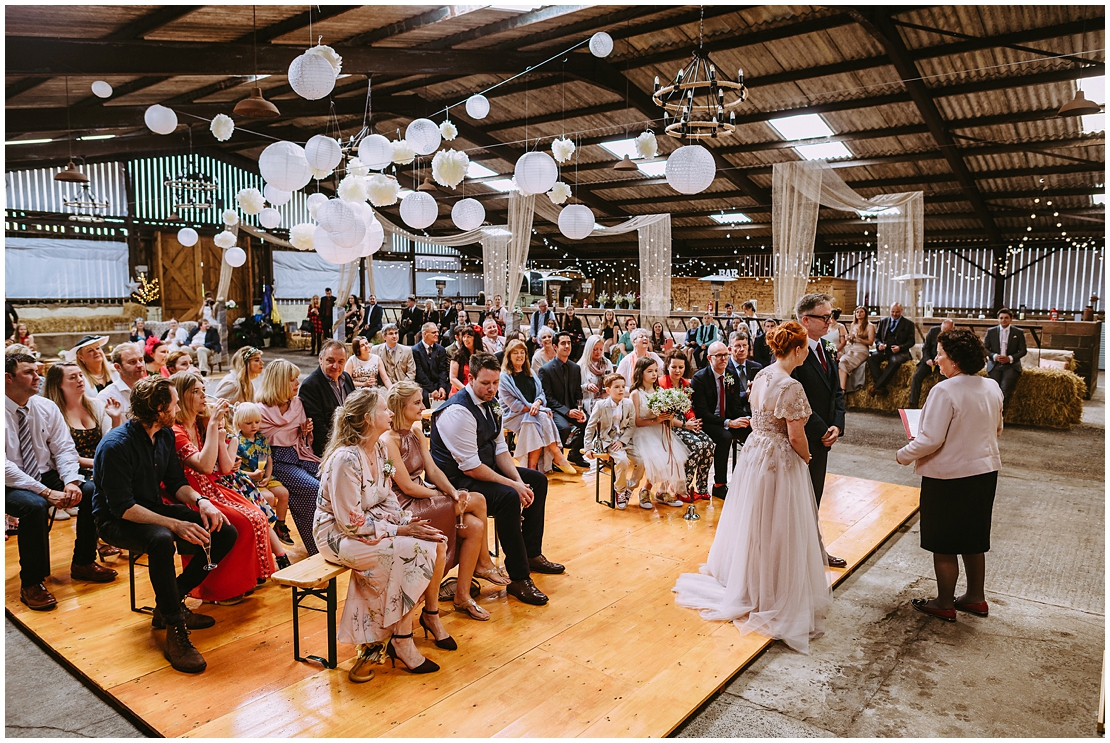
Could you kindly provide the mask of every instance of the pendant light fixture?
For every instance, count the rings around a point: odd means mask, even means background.
[[[58,182],[87,184],[90,180],[85,174],[78,169],[74,162],[72,152],[72,136],[70,122],[69,100],[68,93],[68,77],[65,77],[66,106],[67,118],[67,144],[69,156],[69,160],[64,170],[60,171],[54,176],[54,180]]]
[[[618,171],[638,171],[638,167],[630,158],[628,154],[625,154],[621,160],[613,166],[613,170]]]
[[[1072,100],[1064,104],[1059,110],[1057,115],[1061,117],[1073,117],[1095,115],[1101,113],[1101,107],[1098,103],[1091,101],[1085,97],[1083,90],[1077,89],[1075,96]]]
[[[416,191],[429,192],[438,192],[439,190],[433,181],[430,177],[426,177],[422,183],[417,187]]]
[[[236,114],[246,118],[261,119],[276,118],[280,116],[280,112],[276,105],[264,98],[258,82],[257,49],[257,36],[256,7],[252,5],[253,44],[254,66],[254,85],[249,97],[238,102],[232,111]]]

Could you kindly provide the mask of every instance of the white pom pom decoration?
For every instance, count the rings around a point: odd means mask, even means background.
[[[565,138],[561,138],[553,141],[551,145],[551,150],[555,160],[561,164],[567,162],[573,155],[576,148],[574,142]]]
[[[364,163],[369,168],[375,170],[381,170],[387,167],[392,161],[393,155],[392,144],[387,138],[379,134],[371,134],[361,141],[358,148],[358,159]]]
[[[357,247],[353,249],[337,246],[329,234],[321,228],[317,227],[312,237],[313,248],[325,261],[338,265],[343,265],[357,259],[360,251]]]
[[[400,209],[400,215],[405,224],[415,229],[423,229],[433,225],[438,215],[438,209],[434,198],[425,192],[416,191],[407,194],[401,202]]]
[[[212,120],[210,124],[210,130],[216,140],[221,142],[226,141],[232,136],[235,127],[233,119],[225,114],[217,114]]]
[[[368,179],[367,186],[368,199],[372,205],[379,208],[396,204],[400,188],[397,180],[382,174],[375,174]]]
[[[312,170],[306,159],[304,149],[297,145],[286,141],[280,141],[269,145],[259,156],[259,171],[266,182],[281,190],[292,192],[303,188],[312,179]]]
[[[317,226],[306,223],[302,223],[293,226],[290,230],[290,236],[289,241],[296,249],[306,251],[313,250],[313,238]]]
[[[313,50],[309,50],[294,59],[290,64],[288,70],[288,81],[291,88],[300,96],[308,100],[317,100],[323,98],[333,91],[336,79],[336,72],[331,63],[322,55],[317,53]]]
[[[224,254],[224,258],[229,265],[234,268],[241,267],[246,261],[246,252],[241,248],[236,246],[227,250]]]
[[[451,211],[451,217],[455,226],[462,231],[469,231],[474,230],[481,226],[485,219],[486,213],[483,205],[477,199],[467,198],[456,202]]]
[[[304,149],[306,160],[313,169],[332,171],[337,167],[342,158],[342,152],[338,143],[335,139],[321,135],[315,135],[307,141]]]
[[[93,93],[98,97],[104,99],[111,97],[113,90],[112,86],[108,82],[98,80],[98,81],[93,82],[91,88]]]
[[[415,151],[406,140],[402,139],[391,143],[392,151],[392,162],[398,164],[411,164],[415,158]]]
[[[608,56],[613,50],[613,40],[611,36],[605,32],[597,32],[591,38],[589,44],[589,50],[595,57],[604,58]]]
[[[228,226],[235,226],[239,221],[238,214],[232,209],[226,209],[221,214],[221,221]]]
[[[257,188],[244,188],[239,191],[236,196],[236,200],[239,207],[246,215],[255,215],[262,211],[265,205],[265,200],[263,195]]]
[[[291,192],[281,190],[274,187],[272,185],[266,184],[263,191],[266,201],[273,206],[281,206],[289,202],[291,198]]]
[[[551,156],[544,152],[535,151],[526,153],[519,158],[514,169],[516,183],[522,192],[529,194],[538,194],[547,192],[554,184],[558,178],[558,168]]]
[[[406,129],[404,140],[408,142],[417,155],[429,155],[437,150],[441,142],[441,135],[438,126],[431,120],[424,118],[419,118],[411,122]]]
[[[144,121],[147,127],[156,134],[169,135],[177,128],[178,121],[176,113],[172,110],[158,104],[154,104],[146,109],[144,116]]]
[[[309,51],[323,56],[332,66],[336,77],[341,73],[342,65],[342,58],[332,47],[325,45],[318,45]]]
[[[488,99],[484,96],[480,94],[476,94],[469,97],[465,104],[465,108],[467,115],[474,119],[484,119],[488,114],[490,110],[490,104]]]
[[[551,202],[556,205],[562,205],[568,200],[571,195],[571,190],[568,184],[561,181],[557,181],[547,195]]]
[[[281,215],[279,211],[271,207],[268,207],[261,210],[259,217],[259,221],[262,227],[269,229],[276,229],[281,223]]]
[[[716,166],[712,155],[705,147],[698,145],[688,145],[676,149],[668,158],[665,169],[665,174],[668,184],[677,191],[684,194],[694,194],[702,192],[712,184],[716,173]]]
[[[342,248],[357,249],[361,250],[361,244],[364,240],[366,232],[366,226],[364,221],[360,218],[356,218],[346,230],[336,233],[328,233],[332,240],[336,245]]]
[[[457,128],[451,121],[447,120],[440,124],[439,129],[442,139],[446,141],[452,141],[457,137],[458,133]]]
[[[442,150],[436,153],[432,161],[432,177],[436,183],[453,189],[465,179],[469,164],[469,158],[465,152],[457,151],[453,150]]]
[[[337,190],[337,194],[340,199],[346,202],[365,202],[368,196],[367,189],[367,179],[363,176],[349,175],[340,182]]]
[[[328,201],[328,197],[321,193],[314,193],[309,195],[306,201],[306,207],[311,217],[315,220],[317,211],[322,205]]]
[[[650,131],[645,131],[638,136],[635,140],[635,144],[636,150],[640,157],[648,159],[654,158],[658,153],[658,143],[654,132]]]
[[[330,199],[316,210],[315,218],[318,224],[329,233],[334,234],[345,231],[350,228],[351,224],[357,220],[355,212],[347,203],[340,199]]]
[[[216,246],[225,249],[230,248],[236,244],[236,236],[232,233],[226,230],[223,230],[214,237],[214,242]]]
[[[368,176],[370,172],[369,167],[361,160],[357,157],[353,157],[348,159],[346,167],[346,173],[349,175],[354,175],[362,177]]]
[[[565,207],[561,210],[558,220],[558,224],[561,234],[570,239],[579,240],[589,236],[593,230],[595,222],[594,214],[588,207],[579,204]]]
[[[189,247],[193,246],[198,242],[199,236],[197,232],[192,228],[186,227],[179,230],[177,234],[177,240],[182,246]]]

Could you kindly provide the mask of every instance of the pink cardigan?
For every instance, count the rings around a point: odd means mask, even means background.
[[[287,410],[283,415],[278,407],[259,404],[262,418],[260,431],[266,438],[271,446],[293,447],[300,461],[320,462],[310,446],[301,435],[299,426],[307,419],[300,398],[294,395]]]
[[[897,461],[904,465],[914,462],[916,474],[936,479],[956,479],[1000,470],[1001,462],[997,439],[1003,428],[1002,393],[997,383],[990,378],[961,374],[936,384],[930,391],[924,407],[918,437],[897,452]]]

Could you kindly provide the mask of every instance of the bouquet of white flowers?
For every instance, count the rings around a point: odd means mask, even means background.
[[[691,402],[689,394],[684,390],[673,388],[659,388],[648,395],[647,400],[648,409],[654,415],[659,415],[672,412],[675,416],[684,416],[691,408]]]

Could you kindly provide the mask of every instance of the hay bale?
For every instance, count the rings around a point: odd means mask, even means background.
[[[128,302],[123,305],[123,314],[112,314],[77,316],[59,314],[46,317],[20,319],[26,323],[31,334],[49,334],[79,332],[84,334],[93,333],[102,333],[116,330],[118,325],[123,325],[125,329],[130,327],[135,317],[146,317],[146,308],[134,303]]]
[[[870,368],[866,368],[864,386],[846,396],[846,407],[850,409],[870,410],[884,412],[895,412],[901,408],[906,408],[909,402],[910,384],[916,365],[914,361],[905,361],[885,389],[885,393],[871,396],[868,391],[873,383]],[[923,393],[940,379],[938,374],[934,378],[925,380],[922,387]]]

